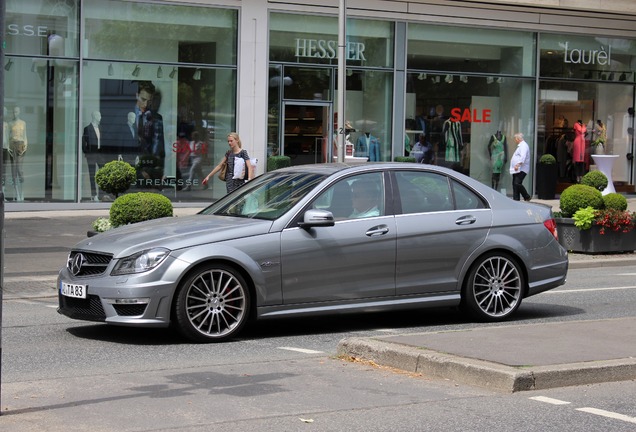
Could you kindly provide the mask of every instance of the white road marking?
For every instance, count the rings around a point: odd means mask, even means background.
[[[320,351],[312,350],[307,349],[291,347],[278,347],[278,349],[286,350],[303,353],[308,354],[320,354],[324,352]]]
[[[578,289],[565,289],[551,290],[543,292],[542,294],[549,294],[576,293],[585,292],[600,291],[623,290],[636,289],[636,286],[624,286],[622,287],[616,287],[600,288]]]
[[[566,405],[571,403],[569,402],[560,400],[542,396],[537,396],[535,397],[530,397],[530,399],[541,402],[543,402],[555,405]]]
[[[587,407],[583,408],[577,408],[577,410],[588,413],[605,417],[614,419],[636,424],[636,418],[612,412],[594,408]]]

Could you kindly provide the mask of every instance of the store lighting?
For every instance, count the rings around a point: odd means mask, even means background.
[[[162,78],[163,76],[163,72],[161,66],[159,66],[157,72],[157,78]]]
[[[486,80],[487,84],[492,84],[494,82],[494,78],[492,77],[486,77]]]
[[[9,59],[7,63],[6,63],[4,67],[5,71],[9,71],[11,68],[13,64],[13,63],[12,59]]]
[[[504,80],[502,77],[498,77],[496,80],[496,81],[498,84],[502,84]]]
[[[454,79],[453,75],[448,74],[445,78],[445,82],[449,84],[453,83],[453,77]]]
[[[434,76],[436,77],[431,77],[431,81],[436,84],[440,82],[441,78],[440,76]]]
[[[427,74],[425,73],[419,73],[419,74],[417,78],[417,79],[421,81],[426,79],[427,78]]]
[[[108,67],[108,76],[113,76],[114,74],[114,69],[112,63],[110,63]]]
[[[177,72],[177,68],[175,67],[172,68],[174,69],[170,72],[169,77],[170,79],[174,79],[175,76]]]
[[[460,75],[460,78],[459,78],[461,82],[466,83],[468,82],[468,76],[464,75]]]
[[[199,68],[197,68],[194,73],[193,76],[193,80],[195,80],[197,81],[201,79],[201,69]]]
[[[137,77],[138,77],[140,73],[140,69],[139,65],[136,65],[132,73],[132,76]]]

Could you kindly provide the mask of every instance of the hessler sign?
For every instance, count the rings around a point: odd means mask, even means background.
[[[569,42],[565,42],[564,51],[564,63],[581,64],[590,65],[588,64],[611,65],[611,45],[608,45],[607,50],[601,45],[599,50],[594,50],[590,49],[588,50],[576,48],[569,50]]]
[[[333,40],[302,39],[298,38],[294,40],[296,44],[295,51],[295,56],[298,58],[325,58],[332,59],[337,58],[337,52],[338,48],[337,41]],[[347,60],[359,60],[366,61],[364,54],[365,47],[364,43],[354,42],[346,42],[346,56]]]

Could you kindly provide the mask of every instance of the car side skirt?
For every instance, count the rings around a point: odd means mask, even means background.
[[[362,299],[358,301],[338,302],[327,302],[316,305],[315,303],[309,304],[296,304],[258,307],[257,311],[257,318],[262,319],[289,316],[307,316],[340,313],[356,313],[374,311],[443,307],[450,307],[459,305],[460,301],[460,294],[457,293],[423,297],[394,298]]]

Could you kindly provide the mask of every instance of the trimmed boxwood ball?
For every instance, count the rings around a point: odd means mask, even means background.
[[[112,161],[107,163],[96,172],[95,177],[95,181],[101,190],[107,193],[112,194],[116,197],[128,190],[136,180],[136,169],[128,163],[123,161]]]
[[[589,206],[595,209],[602,209],[604,205],[602,194],[599,190],[587,185],[577,184],[568,187],[561,193],[560,200],[560,207],[563,217],[570,217],[578,210]]]
[[[173,207],[171,201],[166,197],[158,193],[144,192],[137,192],[124,195],[117,198],[112,204],[110,210],[110,220],[113,227],[166,217],[173,217]]]
[[[624,196],[619,193],[610,193],[604,196],[603,195],[604,207],[606,209],[613,209],[621,211],[627,210],[627,200]]]
[[[540,165],[541,164],[551,165],[556,164],[556,158],[551,154],[545,154],[543,155],[542,155],[539,161]]]
[[[600,191],[602,191],[606,188],[608,184],[608,180],[605,174],[599,171],[590,171],[582,177],[580,183],[584,185],[590,186]]]
[[[396,156],[394,159],[395,162],[405,162],[410,163],[408,162],[414,163],[416,162],[416,158],[415,157],[405,156]]]
[[[291,166],[291,158],[288,156],[271,156],[267,158],[267,172],[282,168]]]

